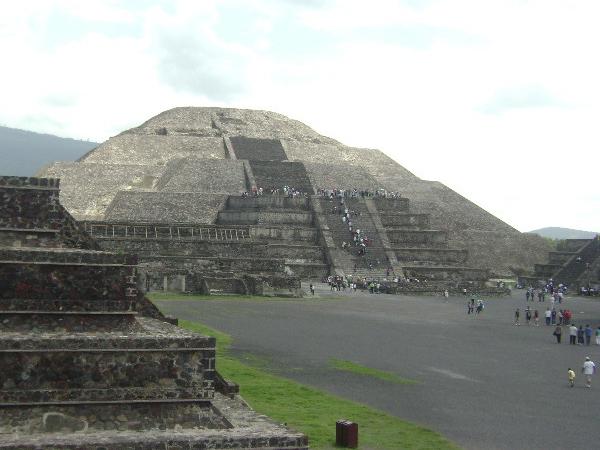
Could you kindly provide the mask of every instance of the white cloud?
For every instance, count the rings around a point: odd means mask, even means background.
[[[128,4],[117,2],[63,2],[27,1],[5,4],[0,19],[0,50],[6,63],[0,73],[0,123],[68,136],[103,140],[164,110],[179,105],[215,105],[273,110],[295,118],[344,143],[382,149],[420,177],[440,180],[522,230],[550,225],[600,229],[600,198],[588,168],[598,166],[600,141],[594,120],[600,117],[600,64],[594,56],[598,53],[600,4],[596,1],[416,1],[318,1],[300,5],[294,2],[188,1]],[[73,20],[72,35],[51,45],[46,41],[59,33],[56,11]]]

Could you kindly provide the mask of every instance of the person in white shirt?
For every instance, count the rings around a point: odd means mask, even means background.
[[[595,373],[596,369],[595,365],[593,361],[592,362],[589,356],[587,356],[583,364],[582,368],[582,372],[585,376],[586,380],[586,387],[589,388],[591,387],[591,383],[592,375]]]
[[[569,328],[569,332],[570,342],[568,342],[572,345],[576,345],[577,333],[577,328],[573,323]]]
[[[551,323],[551,313],[550,308],[546,308],[548,309],[545,312],[545,317],[546,325],[548,325],[548,327]]]

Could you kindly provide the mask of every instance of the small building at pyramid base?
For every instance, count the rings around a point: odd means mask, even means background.
[[[439,182],[420,179],[379,150],[348,147],[280,114],[265,111],[191,107],[168,110],[108,140],[75,162],[57,162],[39,171],[40,176],[60,177],[64,188],[61,199],[65,206],[105,250],[122,251],[139,255],[147,289],[215,293],[235,292],[268,295],[298,295],[300,280],[319,280],[331,274],[357,279],[418,280],[434,289],[482,288],[490,277],[510,277],[531,266],[551,249],[548,243],[538,236],[523,234]],[[367,244],[365,249],[354,239],[357,233]]]
[[[106,449],[110,450],[236,448],[267,449],[308,449],[307,438],[252,411],[238,395],[235,385],[222,379],[216,370],[215,338],[199,335],[172,325],[142,293],[138,286],[136,258],[102,250],[59,203],[59,181],[55,179],[25,178],[2,176],[0,180],[0,377],[0,449]]]

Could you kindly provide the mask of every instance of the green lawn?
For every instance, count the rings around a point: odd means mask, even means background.
[[[331,359],[331,366],[338,370],[354,373],[365,376],[372,377],[398,384],[415,384],[420,383],[416,380],[401,377],[393,373],[367,367],[350,361],[337,359]]]
[[[227,350],[233,340],[230,336],[195,322],[181,320],[180,325],[184,328],[217,338],[217,368],[224,377],[232,380],[240,385],[241,395],[255,410],[308,435],[311,449],[331,449],[335,447],[335,422],[339,419],[347,419],[359,423],[359,441],[361,449],[385,450],[404,449],[422,449],[441,450],[459,448],[440,435],[426,428],[404,421],[372,408],[340,398],[245,364],[229,355]],[[350,370],[384,379],[392,374],[341,361],[342,370]],[[397,378],[388,381],[399,382]]]
[[[152,292],[145,295],[151,300],[196,300],[200,301],[205,300],[234,300],[271,301],[294,300],[299,299],[295,297],[274,297],[268,296],[246,295],[211,295],[189,294],[165,292]]]

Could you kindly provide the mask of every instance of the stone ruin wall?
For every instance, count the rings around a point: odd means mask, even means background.
[[[81,162],[90,163],[126,165],[152,165],[159,166],[167,164],[171,159],[191,157],[201,159],[224,159],[228,157],[222,137],[204,137],[181,135],[140,135],[127,133],[113,137],[80,159]]]
[[[222,209],[227,199],[227,194],[186,193],[170,192],[149,192],[119,191],[105,214],[105,220],[117,222],[182,223],[213,224],[216,220],[218,212]]]
[[[69,241],[58,242],[55,248],[0,247],[0,352],[4,369],[0,375],[0,446],[4,449],[71,449],[120,450],[124,448],[247,448],[307,450],[307,438],[252,412],[233,392],[228,399],[216,391],[220,383],[227,383],[216,373],[215,340],[169,325],[158,311],[157,320],[140,304],[144,299],[137,289],[135,277],[135,258],[92,250],[69,248]],[[69,226],[70,217],[58,202],[58,180],[42,180],[31,178],[0,177],[1,216],[9,227],[0,230],[27,234],[49,229],[62,233],[61,226]],[[18,219],[3,214],[23,214]]]

